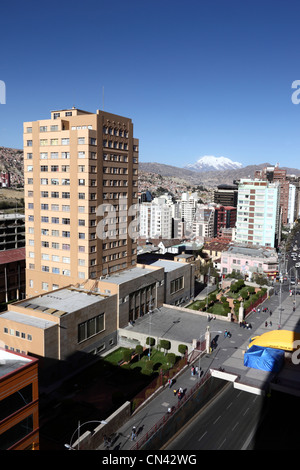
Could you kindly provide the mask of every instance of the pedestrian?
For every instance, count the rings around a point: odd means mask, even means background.
[[[194,376],[195,370],[193,365],[191,368],[191,376]]]
[[[169,378],[168,381],[168,385],[170,389],[172,385],[172,379]]]
[[[195,372],[198,377],[199,374],[199,369],[197,365],[195,368]]]
[[[270,320],[269,325],[272,326],[272,322]]]
[[[177,390],[175,389],[173,391],[175,397],[177,394]]]
[[[265,327],[269,326],[268,325],[267,320],[265,323]]]
[[[272,316],[272,310],[270,310],[270,316]]]
[[[136,438],[136,428],[137,427],[133,426],[131,434],[131,441],[135,440]]]
[[[224,337],[227,337],[228,333],[227,330],[225,330],[224,335]]]

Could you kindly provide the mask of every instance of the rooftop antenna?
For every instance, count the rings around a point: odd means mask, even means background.
[[[102,106],[104,112],[104,85],[102,88]]]

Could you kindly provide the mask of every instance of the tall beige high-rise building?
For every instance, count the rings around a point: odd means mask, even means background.
[[[136,240],[138,233],[137,221],[138,185],[138,140],[133,137],[133,124],[131,119],[99,110],[95,114],[73,108],[59,111],[52,111],[50,119],[24,123],[24,160],[26,235],[26,295],[30,296],[75,283],[83,284],[86,279],[96,279],[130,267],[136,264]]]

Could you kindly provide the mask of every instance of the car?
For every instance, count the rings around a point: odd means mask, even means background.
[[[291,277],[290,280],[290,282],[293,286],[295,283],[295,277]]]

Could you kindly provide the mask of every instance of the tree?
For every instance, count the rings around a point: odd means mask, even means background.
[[[240,296],[244,299],[242,300],[246,300],[249,296],[249,292],[247,288],[248,287],[245,287],[240,290]]]
[[[160,347],[164,349],[165,352],[164,353],[166,356],[166,351],[171,349],[171,345],[170,341],[166,340],[160,340]]]
[[[182,358],[185,354],[187,350],[187,346],[184,344],[179,344],[178,347],[178,351],[182,356]]]
[[[135,350],[139,357],[139,361],[140,359],[140,357],[143,352],[143,346],[141,345],[137,345],[135,349]]]
[[[151,347],[155,345],[155,339],[151,337],[147,337],[146,340],[146,344],[150,346]]]
[[[174,365],[176,361],[176,357],[174,353],[168,353],[166,357],[168,365],[169,363],[171,367],[172,366]]]
[[[132,354],[130,349],[125,349],[123,352],[123,358],[124,362],[129,362],[131,359],[131,354]]]

